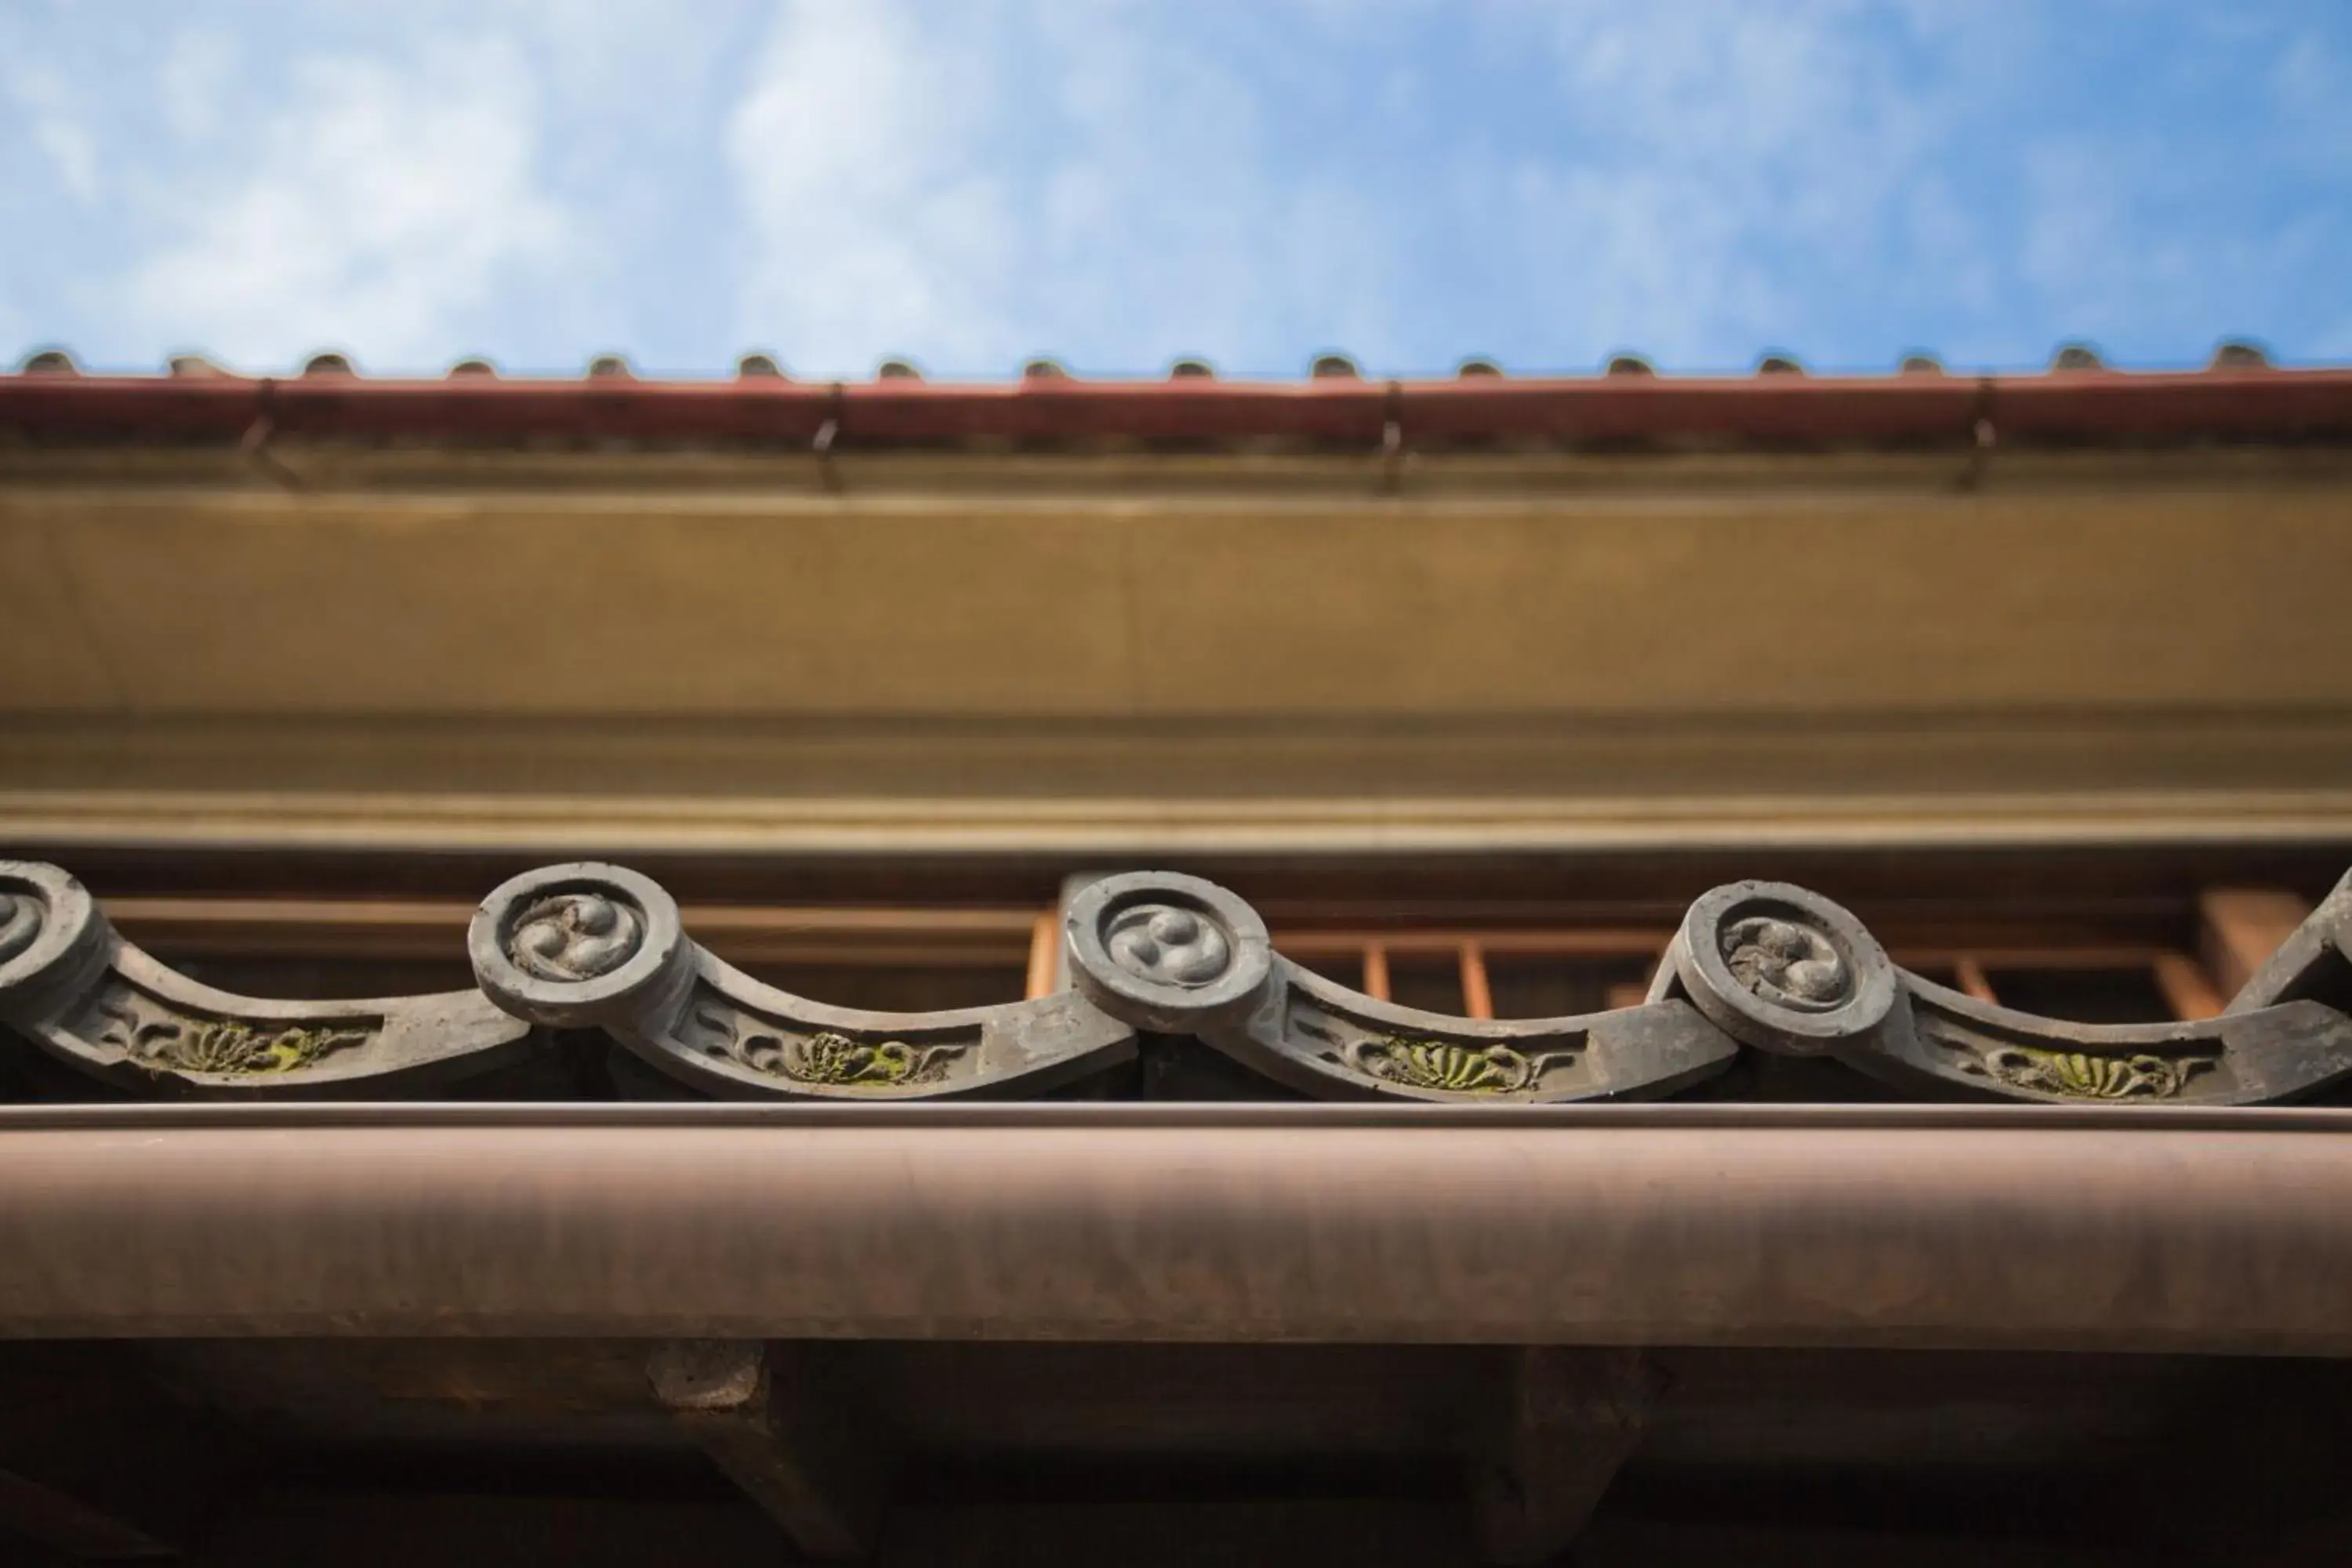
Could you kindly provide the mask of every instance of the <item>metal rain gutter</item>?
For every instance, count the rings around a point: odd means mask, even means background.
[[[1699,1106],[1472,1109],[1194,1106],[684,1107],[680,1106],[0,1107],[0,1333],[11,1336],[382,1335],[644,1335],[1339,1342],[1612,1342],[2352,1353],[2352,1111]]]

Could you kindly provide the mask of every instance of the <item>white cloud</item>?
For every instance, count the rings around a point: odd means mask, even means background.
[[[171,342],[205,346],[239,363],[276,368],[327,343],[348,347],[375,364],[425,368],[448,358],[468,315],[490,307],[500,287],[520,282],[533,265],[559,265],[564,217],[534,182],[538,132],[528,72],[509,50],[430,50],[404,69],[379,60],[320,58],[299,65],[289,99],[262,119],[255,145],[211,179],[156,198],[169,236],[123,279],[121,305]],[[192,100],[173,111],[185,116],[202,108]]]
[[[1741,0],[1737,4],[1566,10],[1555,21],[1563,89],[1585,140],[1564,157],[1526,163],[1517,173],[1529,225],[1562,259],[1563,284],[1582,298],[1587,333],[1612,343],[1637,344],[1675,363],[1704,363],[1733,342],[1748,355],[1768,347],[1801,347],[1820,330],[1823,277],[1880,275],[1889,251],[1907,251],[1915,222],[1939,229],[1941,267],[1973,237],[1943,188],[1936,165],[1958,121],[1940,92],[1900,77],[1899,53],[1920,17],[1881,11],[1882,28],[1863,27],[1858,7]]]
[[[47,161],[59,183],[74,200],[87,206],[100,195],[98,153],[81,101],[68,79],[58,70],[26,62],[16,70],[9,84],[11,96],[29,124],[32,142]]]
[[[1234,365],[1288,330],[1366,347],[1392,330],[1378,286],[1389,261],[1377,215],[1359,194],[1300,171],[1276,171],[1282,153],[1265,135],[1265,106],[1232,61],[1209,56],[1161,11],[1038,4],[957,9],[879,0],[847,7],[811,2],[787,6],[765,43],[729,132],[729,152],[750,226],[741,325],[746,340],[781,344],[793,365],[811,374],[862,374],[883,353],[909,349],[948,373],[1001,374],[1029,353],[1077,355],[1080,368],[1148,370],[1181,353],[1204,353]]]
[[[240,52],[236,38],[223,30],[190,28],[173,35],[157,74],[157,96],[166,121],[174,134],[184,139],[205,138],[222,129],[225,117],[236,108],[236,88]]]
[[[1949,105],[1896,77],[1885,40],[1855,25],[1854,8],[1777,3],[1473,13],[1505,66],[1549,49],[1572,146],[1457,148],[1444,169],[1368,170],[1350,145],[1387,118],[1427,126],[1436,115],[1413,61],[1391,62],[1369,87],[1316,62],[1366,26],[1360,12],[1290,13],[1288,34],[1257,37],[1264,13],[1196,30],[1169,26],[1167,12],[1130,5],[1005,5],[980,11],[879,0],[845,7],[805,0],[779,17],[730,129],[730,152],[752,230],[745,330],[814,372],[856,373],[891,349],[916,344],[953,370],[1001,372],[1023,353],[1087,347],[1100,362],[1135,371],[1182,351],[1258,363],[1268,341],[1353,349],[1373,366],[1428,368],[1432,305],[1488,310],[1482,286],[1498,281],[1540,313],[1516,334],[1577,359],[1632,342],[1684,363],[1729,339],[1760,349],[1819,326],[1811,268],[1861,269],[1926,226],[1948,248],[1973,238],[1933,167],[1953,128]],[[1982,297],[1986,267],[1949,253],[1953,290]],[[1925,7],[1903,24],[1935,37],[1940,14]],[[1251,47],[1297,56],[1271,73]],[[1373,23],[1411,18],[1390,6]]]
[[[894,4],[836,5],[817,1],[786,5],[759,58],[752,85],[728,127],[728,148],[754,237],[755,253],[743,310],[751,339],[788,342],[793,360],[838,370],[863,369],[878,352],[919,346],[935,359],[982,363],[1014,353],[1015,326],[1004,311],[1018,226],[1011,195],[985,162],[983,142],[996,105],[986,98],[1003,68],[983,32],[953,26],[928,29]]]

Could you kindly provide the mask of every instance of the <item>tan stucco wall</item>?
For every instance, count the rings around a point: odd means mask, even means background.
[[[2352,790],[2352,485],[2293,474],[2271,483],[2242,459],[1964,491],[1938,470],[1861,484],[1624,483],[1392,496],[1236,484],[1219,493],[875,490],[843,497],[621,490],[292,493],[212,487],[21,486],[0,490],[0,716],[16,738],[0,755],[0,790],[549,790],[569,777],[584,795],[1074,797],[1248,795],[1318,799],[2053,793]]]

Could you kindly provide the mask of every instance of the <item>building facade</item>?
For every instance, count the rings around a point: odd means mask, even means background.
[[[1042,363],[1012,385],[794,383],[751,361],[733,381],[364,378],[328,355],[294,378],[92,376],[47,359],[0,385],[0,1277],[2,1531],[61,1559],[169,1550],[219,1562],[509,1558],[892,1561],[1841,1562],[2339,1561],[2352,1528],[2326,1485],[2352,1325],[2352,373],[2273,368],[2234,352],[2204,372],[1818,376],[1365,379],[1339,361],[1300,384],[1082,382]]]

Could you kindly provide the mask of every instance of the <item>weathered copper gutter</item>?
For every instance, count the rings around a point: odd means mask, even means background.
[[[503,1334],[1649,1342],[2352,1353],[2352,1111],[1611,1106],[1502,1111],[1319,1107],[615,1107],[612,1106],[16,1107],[0,1110],[0,1332],[19,1336]]]

